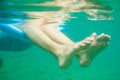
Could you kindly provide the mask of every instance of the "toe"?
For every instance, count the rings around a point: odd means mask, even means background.
[[[89,40],[90,38],[90,41],[92,41],[96,38],[97,34],[95,33],[94,33],[90,36]]]
[[[107,42],[111,39],[109,35],[104,35],[101,37],[101,41]]]
[[[85,41],[91,41],[92,43],[93,39],[94,41],[97,35],[96,33],[93,33],[91,36],[86,38]]]
[[[101,34],[98,36],[97,35],[96,41],[98,42],[105,41],[106,37],[107,36],[103,33]]]
[[[92,37],[96,37],[98,35],[94,32],[92,35]]]
[[[107,41],[111,40],[111,36],[107,35],[106,34],[105,41]]]
[[[92,42],[90,41],[85,40],[85,41],[80,42],[85,45],[83,46],[88,45]]]

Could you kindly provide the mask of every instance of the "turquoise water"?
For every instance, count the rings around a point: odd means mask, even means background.
[[[82,68],[79,64],[78,60],[75,58],[74,57],[73,63],[70,68],[66,69],[63,70],[59,68],[56,60],[54,57],[44,50],[36,46],[32,46],[32,47],[24,51],[18,52],[14,52],[0,51],[0,58],[1,58],[3,62],[1,63],[2,65],[0,69],[0,80],[120,80],[120,76],[119,78],[120,72],[120,60],[119,56],[120,50],[119,44],[120,45],[119,40],[120,42],[120,33],[119,29],[120,21],[120,1],[118,0],[103,0],[109,2],[109,5],[115,10],[109,15],[113,16],[114,19],[112,20],[92,21],[86,19],[87,15],[86,14],[81,12],[79,13],[74,13],[73,15],[79,17],[76,19],[70,19],[66,24],[69,28],[65,31],[63,32],[73,40],[76,41],[84,39],[85,37],[89,35],[93,32],[97,32],[98,34],[103,33],[105,33],[111,35],[112,39],[111,38],[110,44],[106,49],[97,56],[90,66],[86,68]]]

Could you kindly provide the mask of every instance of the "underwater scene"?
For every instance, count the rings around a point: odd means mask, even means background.
[[[119,44],[120,38],[120,0],[64,0],[10,0],[0,0],[0,80],[120,80],[120,50],[119,52],[120,46],[119,48],[120,42]],[[74,56],[73,56],[71,65],[67,66],[67,68],[62,68],[61,67],[61,66],[54,55],[56,55],[55,53],[51,54],[52,51],[47,50],[45,44],[41,44],[42,46],[43,47],[39,46],[39,40],[36,41],[36,39],[40,39],[33,33],[28,31],[34,29],[30,27],[31,29],[27,30],[28,27],[21,27],[21,24],[24,24],[26,21],[37,19],[39,20],[39,16],[40,18],[44,18],[46,19],[46,23],[58,23],[57,29],[63,33],[68,37],[75,42],[86,40],[85,38],[87,37],[89,38],[92,33],[96,33],[97,35],[104,34],[108,34],[107,38],[101,40],[105,41],[107,42],[100,42],[100,43],[97,48],[93,47],[91,50],[87,49],[89,45],[92,45],[92,43],[83,42],[83,45],[81,43],[78,47],[83,46],[83,49],[81,48],[84,52],[91,53],[91,52],[95,53],[95,57],[93,57],[94,54],[87,57],[87,58],[91,57],[91,61],[90,64],[86,62],[85,65],[80,62],[79,59]],[[13,27],[15,30],[20,29],[20,34],[14,34],[18,32],[16,32],[15,32],[8,28],[9,26]],[[36,28],[37,24],[38,23],[33,21],[31,23],[25,24],[27,25],[34,23],[33,24],[34,28]],[[101,50],[104,46],[105,50]],[[18,26],[17,28],[14,28],[15,27],[13,26]],[[84,55],[83,59],[79,58],[84,61]],[[53,31],[53,35],[56,34]],[[66,48],[67,51],[70,48]],[[25,31],[26,35],[23,34]],[[20,37],[17,35],[21,35]],[[47,42],[45,43],[49,43],[51,42]],[[44,35],[43,38],[41,39],[44,39]],[[32,35],[33,34],[33,36],[29,36]],[[66,63],[65,66],[66,67]]]

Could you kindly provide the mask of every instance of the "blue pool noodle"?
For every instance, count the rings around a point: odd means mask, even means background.
[[[21,30],[16,27],[12,25],[6,24],[0,24],[0,30],[14,37],[24,41],[29,41],[29,40],[22,30]]]

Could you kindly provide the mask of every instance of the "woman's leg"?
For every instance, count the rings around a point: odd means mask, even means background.
[[[57,23],[51,23],[53,24],[50,23],[42,27],[42,30],[54,41],[60,44],[65,45],[74,45],[74,42],[71,40],[61,32],[55,27],[59,24]]]
[[[105,49],[108,45],[110,40],[110,36],[105,34],[100,34],[102,35],[97,36],[95,40],[94,39],[92,43],[91,41],[91,44],[86,48],[81,51],[77,54],[80,64],[82,67],[87,67],[99,53]]]
[[[39,19],[38,20],[29,20],[29,21],[28,20],[26,25],[28,26],[26,28],[24,28],[24,31],[25,33],[28,36],[28,38],[30,38],[36,45],[38,45],[39,47],[42,47],[44,49],[52,53],[52,54],[55,55],[58,60],[59,64],[60,67],[66,67],[67,66],[68,67],[69,65],[66,65],[66,63],[69,63],[69,60],[68,60],[69,58],[68,58],[69,56],[67,57],[67,55],[71,55],[71,54],[69,54],[71,52],[69,49],[68,50],[66,46],[61,45],[53,41],[43,32],[42,29],[39,27],[44,25],[39,24],[41,20],[39,21]],[[61,57],[65,58],[65,60],[63,61]],[[68,59],[66,59],[66,56]],[[65,51],[65,50],[67,50]],[[67,51],[69,51],[67,52]],[[41,22],[42,23],[42,22]],[[71,56],[70,56],[71,57]]]
[[[85,67],[89,65],[95,57],[96,56],[107,47],[108,41],[109,43],[110,37],[108,35],[104,34],[102,34],[98,36],[96,36],[96,34],[91,35],[93,36],[88,37],[82,41],[81,42],[81,43],[86,44],[86,43],[90,43],[91,44],[85,47],[87,48],[82,49],[79,53],[78,55],[77,53],[77,56],[80,61],[81,66]],[[72,41],[59,31],[57,30],[55,26],[57,25],[55,24],[49,24],[45,26],[42,27],[44,28],[42,28],[47,35],[56,42],[60,43],[61,44],[70,46],[76,44]]]
[[[102,34],[98,36],[96,36],[96,34],[91,35],[93,36],[88,37],[82,41],[80,42],[86,44],[86,43],[90,43],[90,45],[85,48],[78,53],[77,56],[80,61],[81,66],[85,67],[89,65],[95,57],[97,55],[106,48],[110,39],[110,36],[105,34]],[[55,24],[49,24],[45,26],[42,27],[44,28],[42,28],[47,35],[52,39],[57,42],[61,44],[70,46],[76,44],[72,41],[59,31],[57,30],[55,26],[57,25]],[[90,41],[92,42],[89,42]]]
[[[43,26],[45,25],[41,25],[42,21],[38,19],[34,20],[28,20],[26,24],[27,27],[23,27],[25,28],[23,29],[25,33],[34,43],[48,51],[53,53],[57,58],[59,63],[59,66],[63,68],[67,67],[71,64],[72,60],[72,57],[78,53],[79,52],[85,47],[89,44],[90,44],[90,42],[85,44],[86,43],[78,43],[77,45],[71,46],[62,45],[58,43],[53,40],[45,33],[43,32],[41,28],[42,28],[41,26],[45,27]]]

